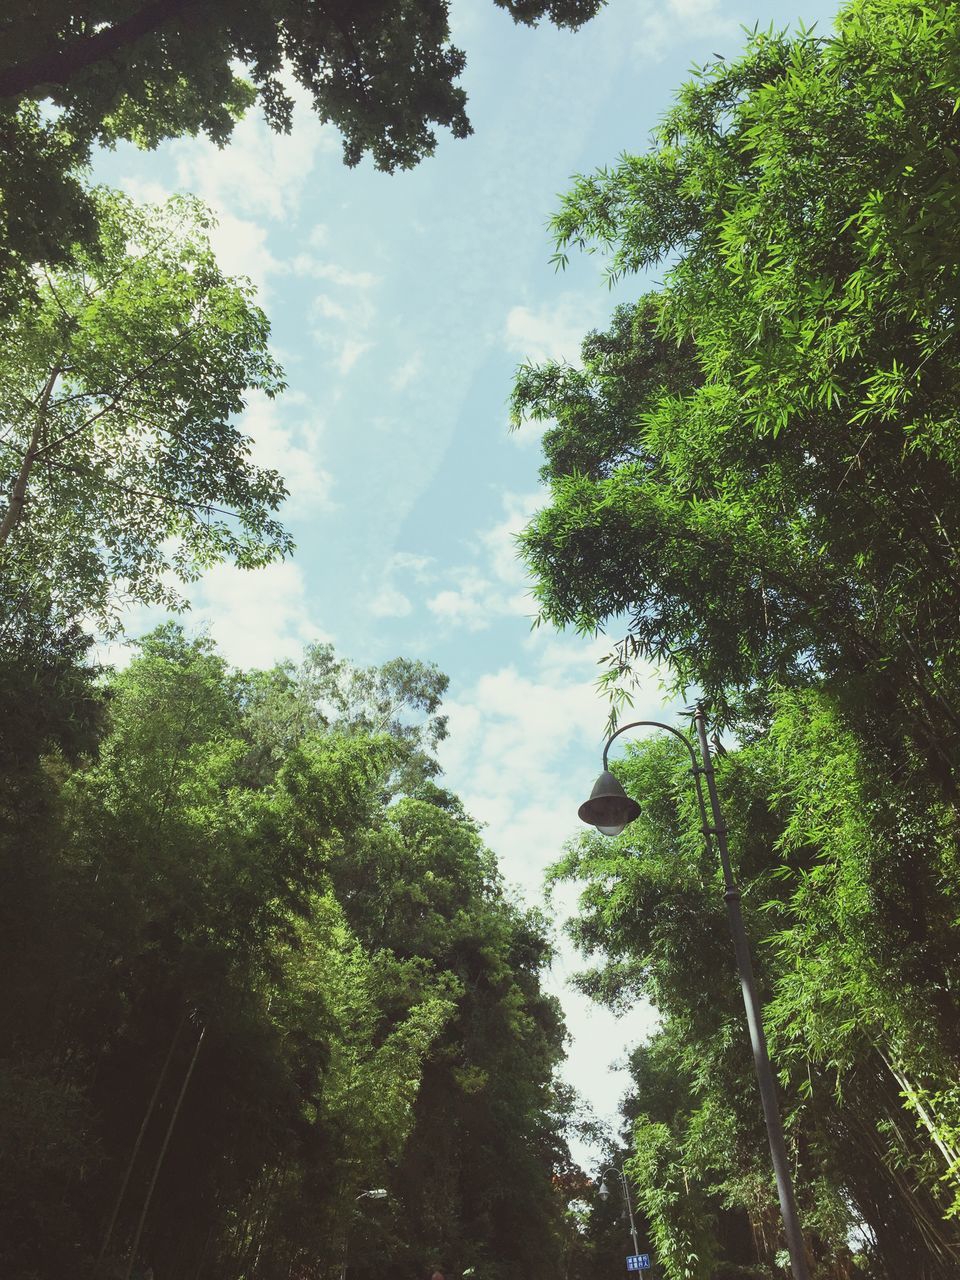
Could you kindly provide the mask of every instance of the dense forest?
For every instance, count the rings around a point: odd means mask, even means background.
[[[360,667],[322,642],[264,671],[231,667],[209,638],[172,620],[135,639],[123,631],[131,603],[183,612],[194,581],[221,562],[256,570],[291,554],[284,476],[258,463],[238,421],[251,396],[280,397],[286,382],[252,285],[223,271],[211,246],[212,213],[189,194],[148,205],[90,182],[94,149],[204,133],[220,145],[255,104],[276,131],[289,128],[294,91],[340,131],[346,163],[407,170],[434,152],[437,127],[463,139],[471,130],[445,3],[53,3],[0,16],[0,1038],[0,1274],[13,1280],[333,1280],[459,1275],[484,1280],[596,1280],[622,1272],[627,1237],[618,1185],[607,1200],[569,1154],[574,1131],[591,1135],[608,1170],[622,1166],[657,1280],[784,1277],[788,1264],[724,910],[721,871],[707,857],[687,760],[671,738],[635,741],[613,766],[643,811],[613,842],[592,833],[570,843],[549,874],[582,895],[570,932],[587,960],[580,987],[613,1010],[649,998],[660,1027],[632,1052],[620,1143],[597,1131],[558,1074],[566,1037],[559,1004],[543,988],[553,949],[549,919],[508,892],[475,816],[442,783],[445,675],[413,657]],[[513,391],[514,418],[544,421],[546,502],[520,538],[546,623],[616,637],[602,685],[624,719],[638,663],[654,662],[678,694],[703,697],[715,730],[718,778],[754,953],[807,1248],[815,1280],[952,1280],[960,1271],[960,431],[960,6],[952,0],[848,0],[832,32],[747,32],[743,56],[699,68],[644,151],[576,181],[553,220],[558,267],[575,251],[600,251],[620,288],[659,276],[583,343],[581,362],[522,366]],[[518,23],[580,27],[601,0],[496,0]],[[103,641],[125,641],[130,660],[114,669],[95,658]]]
[[[569,1162],[562,1136],[565,1097],[552,1083],[564,1036],[559,1008],[539,987],[549,948],[541,916],[511,903],[474,822],[437,782],[431,751],[444,731],[439,701],[446,682],[436,670],[406,660],[358,670],[318,645],[302,661],[265,672],[230,671],[207,640],[189,640],[172,624],[144,638],[126,671],[106,679],[83,664],[84,643],[36,626],[3,662],[3,1035],[0,1258],[4,1275],[128,1275],[135,1255],[165,1276],[337,1275],[348,1251],[352,1275],[416,1275],[428,1262],[490,1276],[553,1273],[562,1244],[563,1206],[551,1178]]]

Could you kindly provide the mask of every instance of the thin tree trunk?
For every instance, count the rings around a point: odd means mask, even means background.
[[[925,1106],[917,1088],[913,1086],[902,1070],[886,1057],[882,1050],[877,1051],[903,1092],[908,1102],[920,1118],[929,1135],[947,1163],[948,1168],[952,1173],[960,1162],[960,1153],[948,1144],[935,1120]]]
[[[196,1269],[194,1273],[193,1280],[199,1280],[214,1232],[216,1225],[215,1218],[211,1223],[207,1234],[204,1243]]]
[[[185,1012],[181,1017],[173,1036],[134,1144],[114,1206],[105,1233],[103,1242],[94,1267],[93,1280],[98,1280],[103,1262],[112,1237],[119,1211],[127,1189],[141,1144],[158,1099],[161,1088],[172,1060],[174,1051],[187,1017]]]
[[[38,453],[50,398],[61,370],[59,364],[53,368],[43,389],[36,412],[35,424],[16,479],[13,486],[7,508],[0,523],[0,548],[5,544],[21,519],[25,502],[28,480]]]
[[[188,1069],[186,1073],[159,1153],[154,1168],[129,1255],[124,1280],[129,1280],[140,1243],[143,1229],[158,1177],[181,1106],[194,1069],[205,1034],[205,1025],[201,1029]]]

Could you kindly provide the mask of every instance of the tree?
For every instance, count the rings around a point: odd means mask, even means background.
[[[411,168],[437,146],[434,125],[450,129],[457,138],[471,133],[464,91],[457,82],[465,64],[464,54],[450,43],[447,0],[331,0],[308,4],[259,0],[240,9],[228,0],[195,5],[184,0],[114,0],[80,7],[58,0],[39,7],[18,7],[0,19],[0,156],[0,301],[8,302],[36,262],[61,266],[74,239],[88,240],[96,215],[77,176],[95,143],[108,146],[123,138],[151,148],[166,138],[203,132],[222,146],[237,119],[257,99],[273,129],[288,131],[293,110],[289,76],[308,94],[320,119],[334,123],[344,137],[344,160],[353,166],[368,152],[379,169]],[[533,25],[546,16],[560,26],[576,28],[596,14],[603,0],[496,0],[517,22]],[[41,117],[36,105],[46,100],[55,110]]]
[[[960,176],[957,169],[956,5],[896,0],[856,0],[842,8],[834,36],[753,34],[741,59],[709,65],[687,86],[655,135],[653,150],[578,181],[553,222],[560,261],[571,245],[609,252],[611,278],[662,266],[664,287],[618,309],[610,331],[586,339],[581,370],[555,365],[520,370],[515,412],[558,421],[544,438],[552,503],[531,522],[522,541],[548,618],[590,630],[625,616],[628,636],[615,662],[625,672],[638,652],[666,663],[681,685],[699,684],[721,718],[732,714],[731,691],[771,681],[794,686],[826,681],[853,720],[900,751],[905,769],[921,767],[954,795],[960,724],[960,542],[956,406],[960,385],[956,324]]]
[[[81,663],[84,645],[47,646],[42,724],[21,736],[34,764],[5,789],[18,764],[0,756],[0,876],[6,888],[0,1023],[7,1052],[0,1076],[0,1268],[14,1280],[66,1272],[103,1277],[147,1260],[162,1273],[272,1279],[339,1273],[348,1241],[353,1275],[407,1277],[433,1257],[480,1264],[487,1275],[553,1276],[560,1206],[550,1176],[566,1155],[552,1081],[564,1034],[555,1001],[539,988],[550,951],[541,917],[518,909],[502,891],[494,859],[458,802],[425,776],[429,742],[440,729],[440,672],[409,660],[358,669],[318,645],[298,671],[231,672],[211,644],[168,624],[145,637],[128,669],[108,679],[106,707]],[[351,1216],[361,1191],[375,1185],[391,1189],[360,1232]]]
[[[26,599],[50,595],[67,618],[87,613],[109,631],[122,601],[178,603],[165,574],[188,579],[225,557],[252,568],[289,551],[292,542],[272,515],[287,492],[278,473],[252,464],[249,441],[232,422],[252,388],[275,396],[283,387],[281,371],[268,350],[269,327],[248,283],[222,275],[208,242],[211,215],[193,198],[175,196],[162,207],[139,206],[117,193],[100,190],[95,198],[101,226],[98,252],[78,251],[69,266],[43,276],[37,301],[26,303],[10,318],[0,365],[0,484],[5,500],[0,517],[0,565]]]

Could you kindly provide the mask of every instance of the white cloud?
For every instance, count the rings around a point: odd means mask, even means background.
[[[483,576],[469,570],[460,575],[459,587],[442,590],[431,597],[427,602],[428,610],[440,621],[453,627],[461,627],[471,631],[480,631],[488,628],[495,617],[504,615],[521,613],[526,598],[520,595],[505,593]]]
[[[420,351],[414,353],[398,367],[390,377],[390,383],[391,389],[398,392],[404,390],[416,380],[422,371],[423,361]]]
[[[208,633],[228,662],[240,668],[267,668],[284,659],[299,659],[306,644],[332,637],[312,616],[306,588],[299,565],[283,560],[255,570],[244,570],[231,563],[222,563],[207,571],[196,583],[185,584],[170,572],[164,575],[167,584],[189,599],[190,608],[175,618],[188,636]],[[157,606],[127,605],[123,616],[124,635],[112,642],[95,635],[95,660],[123,670],[137,654],[136,640],[170,618],[169,611]]]
[[[742,17],[722,11],[721,0],[656,0],[652,4],[648,0],[639,23],[640,37],[634,46],[637,56],[643,61],[660,62],[670,50],[693,40],[735,36],[743,21]]]
[[[535,310],[523,305],[516,305],[509,310],[505,323],[504,342],[506,349],[522,360],[537,363],[553,360],[578,365],[581,345],[585,334],[599,322],[599,309],[595,300],[566,295],[557,301],[545,303]]]
[[[369,612],[374,616],[384,618],[392,617],[396,618],[408,616],[412,612],[413,606],[408,596],[396,588],[390,585],[385,585],[370,601],[368,607]]]
[[[379,277],[368,271],[352,271],[338,264],[319,259],[311,254],[299,254],[292,260],[291,269],[294,274],[327,280],[337,285],[349,288],[368,289],[379,283]]]
[[[298,565],[285,560],[257,570],[242,570],[231,564],[217,566],[206,574],[193,590],[192,618],[205,625],[229,662],[240,667],[268,667],[285,658],[299,659],[306,644],[330,637],[311,616],[303,577]]]
[[[221,209],[217,214],[217,225],[210,231],[210,240],[219,265],[227,275],[248,277],[257,290],[259,305],[265,306],[270,292],[270,276],[286,272],[286,266],[272,254],[267,244],[268,230],[256,222],[239,218]]]
[[[517,554],[515,538],[542,500],[539,494],[508,494],[504,496],[505,519],[479,537],[477,548],[478,564],[461,566],[447,575],[454,582],[444,586],[427,601],[427,607],[436,618],[449,626],[475,631],[486,629],[494,619],[505,615],[532,618],[537,611],[531,593],[531,580]]]
[[[557,780],[557,765],[574,742],[588,755],[598,741],[606,713],[595,686],[597,659],[610,646],[605,637],[594,642],[566,641],[563,646],[572,656],[564,678],[557,679],[558,668],[552,654],[557,640],[530,655],[535,658],[534,675],[527,674],[514,664],[480,676],[465,700],[458,699],[448,705],[453,753],[463,753],[451,763],[458,773],[469,767],[469,791],[480,801],[473,810],[498,826],[497,812],[512,824],[525,821],[529,810],[539,811],[539,800],[554,796]],[[557,852],[562,842],[561,832],[569,834],[575,822],[561,807],[559,814],[551,803],[546,823],[552,837],[545,842]],[[541,854],[527,853],[541,865],[543,841],[523,842],[529,851],[540,846]]]
[[[394,570],[413,574],[418,580],[422,581],[431,576],[432,572],[431,566],[435,563],[432,557],[402,551],[393,553],[390,562],[390,568]]]
[[[401,551],[393,553],[384,568],[381,583],[369,596],[368,610],[374,617],[405,617],[411,614],[414,606],[409,596],[397,586],[394,580],[397,575],[409,575],[418,585],[429,581],[433,576],[431,557]]]
[[[218,211],[228,209],[277,221],[288,219],[299,210],[303,191],[318,155],[339,150],[337,130],[331,125],[324,125],[312,110],[307,95],[296,86],[291,91],[295,104],[295,121],[289,133],[278,134],[268,127],[259,111],[255,107],[237,124],[227,145],[221,148],[203,137],[178,141],[172,145],[179,185],[194,192]]]
[[[203,136],[172,141],[169,151],[176,168],[176,185],[197,195],[212,209],[219,223],[210,236],[220,265],[230,274],[250,277],[265,302],[271,276],[291,270],[288,262],[275,256],[267,244],[271,223],[282,223],[285,234],[300,210],[303,194],[318,156],[339,150],[338,131],[331,125],[322,123],[312,110],[308,95],[287,75],[284,81],[295,102],[294,123],[289,134],[278,134],[271,130],[255,107],[236,126],[227,145],[219,147]],[[139,198],[157,199],[159,193],[131,180],[123,185]],[[313,249],[321,246],[326,238],[326,227],[317,223],[306,238]]]
[[[330,473],[320,465],[323,424],[313,417],[300,417],[307,402],[304,394],[287,391],[279,400],[271,400],[258,391],[250,394],[247,407],[239,425],[240,430],[252,438],[252,459],[256,465],[277,470],[287,482],[290,493],[288,508],[291,513],[302,512],[332,505],[330,497],[333,482]]]
[[[341,376],[345,376],[373,345],[370,339],[377,313],[376,307],[369,295],[371,287],[377,280],[366,273],[355,273],[351,284],[345,283],[352,273],[344,271],[339,282],[331,276],[325,277],[332,283],[341,287],[341,293],[335,297],[327,293],[318,294],[313,298],[311,310],[311,332],[319,347],[324,351]]]
[[[536,510],[543,505],[544,495],[539,492],[524,494],[504,494],[503,503],[506,514],[504,520],[480,537],[488,553],[493,574],[502,582],[525,587],[529,585],[529,575],[518,554],[516,539]]]
[[[340,348],[336,361],[337,370],[342,375],[346,375],[353,367],[362,355],[372,348],[372,343],[353,338],[346,338]]]

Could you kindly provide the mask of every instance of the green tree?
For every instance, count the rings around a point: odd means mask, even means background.
[[[16,794],[36,793],[24,812],[0,789],[0,874],[9,890],[0,1024],[10,1047],[0,1075],[0,1269],[16,1280],[68,1270],[102,1277],[148,1261],[162,1273],[270,1280],[338,1273],[348,1246],[353,1274],[407,1276],[435,1257],[483,1264],[490,1275],[552,1275],[560,1207],[550,1184],[556,1162],[567,1159],[552,1082],[564,1035],[555,1002],[539,989],[549,949],[542,920],[515,907],[502,891],[494,859],[458,801],[432,782],[428,746],[443,729],[438,700],[446,679],[432,667],[406,660],[358,669],[318,645],[298,670],[231,672],[208,640],[190,641],[168,624],[143,639],[129,668],[108,680],[105,712],[69,643],[37,663],[50,673],[43,720],[30,739],[35,764]],[[382,1184],[392,1195],[359,1222],[354,1212],[361,1190]]]
[[[610,329],[584,341],[582,369],[554,364],[519,371],[515,414],[556,420],[544,437],[551,501],[522,537],[547,619],[584,630],[625,625],[607,680],[615,696],[639,655],[659,661],[680,687],[698,686],[745,746],[723,764],[728,814],[735,819],[749,928],[761,945],[759,966],[798,1164],[802,1207],[823,1267],[844,1265],[847,1231],[858,1220],[870,1226],[867,1268],[948,1276],[956,1269],[958,1007],[955,993],[960,634],[957,587],[957,224],[956,123],[959,98],[956,6],[897,0],[855,0],[840,11],[834,35],[753,33],[741,58],[704,67],[682,91],[646,153],[578,181],[554,221],[560,263],[571,247],[605,251],[613,280],[660,268],[663,286],[617,308]],[[588,844],[564,869],[589,881],[579,939],[606,957],[585,984],[604,1000],[641,988],[661,1005],[664,1035],[640,1060],[635,1172],[654,1226],[697,1257],[698,1222],[684,1225],[677,1171],[691,1176],[708,1218],[731,1204],[748,1212],[770,1255],[769,1193],[735,1001],[724,972],[712,867],[695,873],[696,815],[677,825],[677,805],[652,748],[638,754],[633,778],[653,817],[630,828],[638,860]],[[674,1075],[687,1092],[677,1099],[649,1084]],[[731,1157],[718,1152],[714,1134],[728,1134]]]
[[[9,319],[0,367],[0,492],[0,565],[26,598],[52,596],[67,619],[86,613],[110,630],[123,600],[178,603],[167,572],[188,580],[224,557],[246,566],[258,566],[290,550],[290,539],[272,515],[286,493],[281,477],[250,459],[250,442],[232,422],[252,388],[273,396],[282,388],[282,375],[267,346],[269,327],[248,283],[223,276],[209,246],[210,214],[194,199],[176,196],[163,207],[138,206],[117,193],[100,190],[95,198],[101,224],[98,252],[78,250],[69,266],[44,276],[37,301],[25,304]]]
[[[18,6],[0,18],[0,299],[8,303],[27,280],[32,264],[64,265],[77,238],[89,241],[96,214],[77,177],[95,143],[108,146],[123,138],[151,148],[165,138],[204,132],[220,145],[226,143],[236,119],[257,100],[274,130],[289,130],[293,105],[289,77],[307,92],[320,119],[333,122],[344,138],[344,160],[353,166],[367,153],[380,169],[410,168],[436,148],[435,126],[449,128],[457,138],[471,133],[464,91],[457,82],[466,62],[463,52],[450,43],[447,0],[335,0],[307,5],[258,1],[239,9],[228,0],[195,5],[184,0],[113,0],[80,7],[56,0],[41,6]],[[516,22],[533,25],[546,16],[560,26],[576,28],[597,13],[603,0],[495,0]],[[40,114],[39,102],[49,103],[53,110]]]
[[[606,251],[612,279],[660,267],[664,286],[617,310],[611,329],[584,342],[582,370],[555,365],[521,370],[515,393],[516,414],[557,420],[544,439],[552,501],[529,525],[523,541],[547,618],[589,630],[625,618],[628,635],[613,664],[627,670],[636,652],[666,662],[682,685],[699,684],[720,716],[729,714],[731,690],[770,680],[793,685],[825,680],[859,723],[915,760],[954,795],[960,715],[956,401],[960,390],[956,319],[960,179],[956,165],[958,82],[957,5],[898,0],[856,0],[842,8],[834,35],[755,33],[738,60],[711,64],[682,90],[647,152],[577,182],[553,222],[560,260],[571,246]]]

